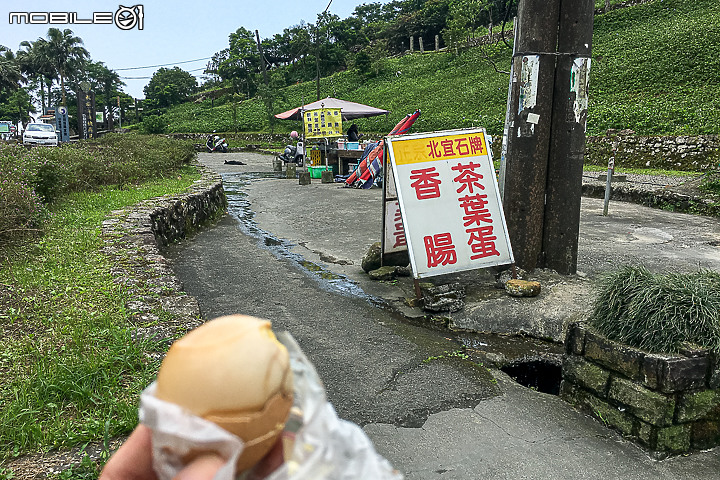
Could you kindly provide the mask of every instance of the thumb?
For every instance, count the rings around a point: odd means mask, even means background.
[[[178,474],[173,480],[211,480],[220,468],[224,465],[225,461],[220,456],[213,454],[205,454],[195,459],[182,470]]]

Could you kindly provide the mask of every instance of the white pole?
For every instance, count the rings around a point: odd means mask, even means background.
[[[605,192],[604,203],[603,215],[607,217],[611,190],[611,183],[614,170],[615,157],[616,147],[616,142],[613,140],[612,153],[608,163],[607,179]]]

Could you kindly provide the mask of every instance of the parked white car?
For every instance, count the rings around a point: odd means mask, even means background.
[[[43,145],[58,146],[58,136],[53,125],[42,123],[29,123],[23,133],[23,145]]]

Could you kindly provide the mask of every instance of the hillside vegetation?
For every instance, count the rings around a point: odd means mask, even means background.
[[[637,134],[706,134],[720,131],[715,115],[720,106],[720,3],[715,0],[654,0],[640,5],[617,9],[595,17],[588,135],[602,134],[609,128],[634,130]],[[381,133],[389,131],[402,116],[419,108],[424,112],[413,128],[417,132],[483,125],[492,134],[502,133],[509,76],[495,70],[509,70],[512,51],[501,42],[495,45],[380,59],[363,71],[349,70],[321,79],[321,97],[332,96],[391,110],[391,115],[358,121],[361,130]],[[258,97],[237,103],[221,98],[214,102],[186,103],[170,109],[162,117],[165,130],[171,132],[241,131],[246,132],[271,131],[271,125],[264,103]],[[273,114],[316,100],[316,82],[304,82],[275,92]],[[301,128],[299,123],[276,121],[272,128],[277,132]]]

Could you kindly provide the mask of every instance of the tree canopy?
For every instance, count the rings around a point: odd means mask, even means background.
[[[178,67],[170,69],[166,68],[161,68],[153,75],[148,84],[144,89],[146,100],[145,109],[150,110],[160,108],[164,108],[184,102],[192,94],[197,90],[197,81],[194,76]]]
[[[314,23],[301,23],[284,29],[282,33],[262,40],[263,60],[284,85],[310,80],[350,68],[362,70],[367,74],[377,73],[381,60],[389,55],[401,54],[409,48],[409,37],[414,36],[417,46],[421,37],[427,47],[434,48],[436,37],[442,47],[449,45],[457,46],[459,42],[475,36],[479,28],[498,24],[515,13],[515,0],[394,0],[386,3],[376,2],[358,5],[351,16],[343,20],[326,10],[318,14]],[[216,53],[208,64],[205,73],[214,82],[219,81],[248,96],[254,96],[258,89],[258,77],[262,66],[254,34],[244,27],[240,27],[229,35],[228,48]]]

